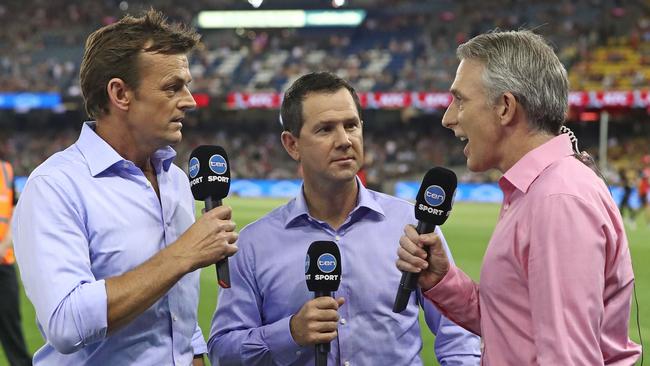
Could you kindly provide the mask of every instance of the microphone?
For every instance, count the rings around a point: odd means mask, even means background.
[[[190,182],[190,187],[195,200],[203,200],[205,203],[205,212],[222,205],[222,201],[228,194],[230,186],[230,169],[227,154],[221,146],[201,145],[193,150],[190,156],[188,168],[188,174]],[[217,278],[219,285],[223,288],[231,288],[230,280],[228,258],[225,258],[216,263]]]
[[[457,179],[455,173],[448,169],[441,167],[436,167],[431,169],[425,174],[416,198],[415,209],[415,216],[418,221],[417,230],[418,234],[424,234],[433,232],[437,226],[442,225],[447,219],[450,213],[457,186]],[[402,271],[402,275],[393,308],[393,312],[398,313],[402,312],[406,307],[412,291],[416,289],[419,277],[419,273],[406,272]]]
[[[310,246],[307,252],[305,263],[305,277],[308,289],[314,293],[314,298],[326,296],[332,297],[332,292],[337,291],[340,283],[341,273],[341,258],[339,249],[336,243],[332,241],[315,241]],[[322,343],[315,346],[315,362],[316,366],[327,366],[327,356],[330,350],[330,343]]]

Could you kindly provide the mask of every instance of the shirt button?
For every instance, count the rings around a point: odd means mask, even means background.
[[[299,349],[297,352],[296,350],[296,355],[298,355],[298,357],[301,353],[301,352]]]
[[[177,317],[178,316],[174,315],[173,314],[172,319],[174,322],[177,321]]]
[[[340,240],[340,236],[338,235],[336,235],[335,238],[336,241],[339,241]]]
[[[341,324],[344,325],[348,322],[346,320],[345,318],[341,318],[340,321]]]
[[[148,180],[146,183],[146,187],[149,188],[151,187],[151,184]]]
[[[124,163],[122,164],[124,168],[127,168],[129,166],[128,162],[124,161],[126,162],[122,162]]]
[[[349,366],[352,364],[348,361],[345,361],[343,365],[345,366]]]

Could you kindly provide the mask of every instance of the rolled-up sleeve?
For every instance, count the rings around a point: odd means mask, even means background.
[[[192,344],[193,350],[194,355],[199,355],[206,354],[207,352],[207,345],[203,336],[203,334],[197,322],[196,327],[195,332],[194,332],[191,344]]]
[[[16,208],[12,225],[16,257],[27,295],[35,307],[37,317],[46,338],[58,351],[65,354],[73,352],[87,345],[105,339],[107,326],[107,297],[104,281],[96,279],[91,270],[89,248],[82,215],[70,197],[74,195],[74,190],[63,185],[50,176],[37,176],[29,179]]]

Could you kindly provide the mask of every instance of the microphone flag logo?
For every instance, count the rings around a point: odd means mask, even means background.
[[[198,175],[200,168],[200,163],[197,157],[192,157],[190,160],[188,169],[190,178],[194,178]]]
[[[211,170],[215,173],[219,175],[221,175],[225,173],[227,169],[227,165],[226,161],[223,156],[219,155],[220,154],[215,154],[210,157],[209,162],[209,166]]]
[[[445,198],[445,192],[440,186],[436,185],[430,185],[426,190],[424,196],[426,203],[433,207],[440,206],[444,202]]]
[[[334,271],[336,267],[337,264],[336,259],[332,254],[328,253],[323,253],[325,254],[320,255],[317,261],[317,266],[320,271],[324,273],[330,273]]]

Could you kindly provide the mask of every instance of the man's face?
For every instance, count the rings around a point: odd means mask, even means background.
[[[500,152],[504,148],[502,142],[502,131],[496,109],[488,99],[482,78],[484,66],[481,62],[466,59],[461,61],[457,71],[455,79],[450,89],[453,96],[453,100],[444,115],[442,121],[443,126],[453,130],[454,134],[463,141],[467,141],[464,151],[469,169],[476,172],[485,171],[492,168],[499,168],[503,159]]]
[[[362,124],[354,101],[349,91],[343,87],[334,93],[309,93],[303,101],[303,118],[304,122],[298,138],[287,132],[283,133],[294,142],[294,148],[290,148],[285,144],[290,155],[301,162],[305,179],[324,183],[341,183],[353,180],[363,163],[363,145]]]
[[[128,121],[131,131],[143,148],[157,149],[164,146],[180,142],[182,137],[181,131],[183,119],[186,111],[195,108],[196,104],[188,88],[191,78],[189,70],[187,57],[183,54],[171,55],[143,52],[140,56],[139,62],[141,82],[137,90],[131,91],[135,94],[129,107]]]

